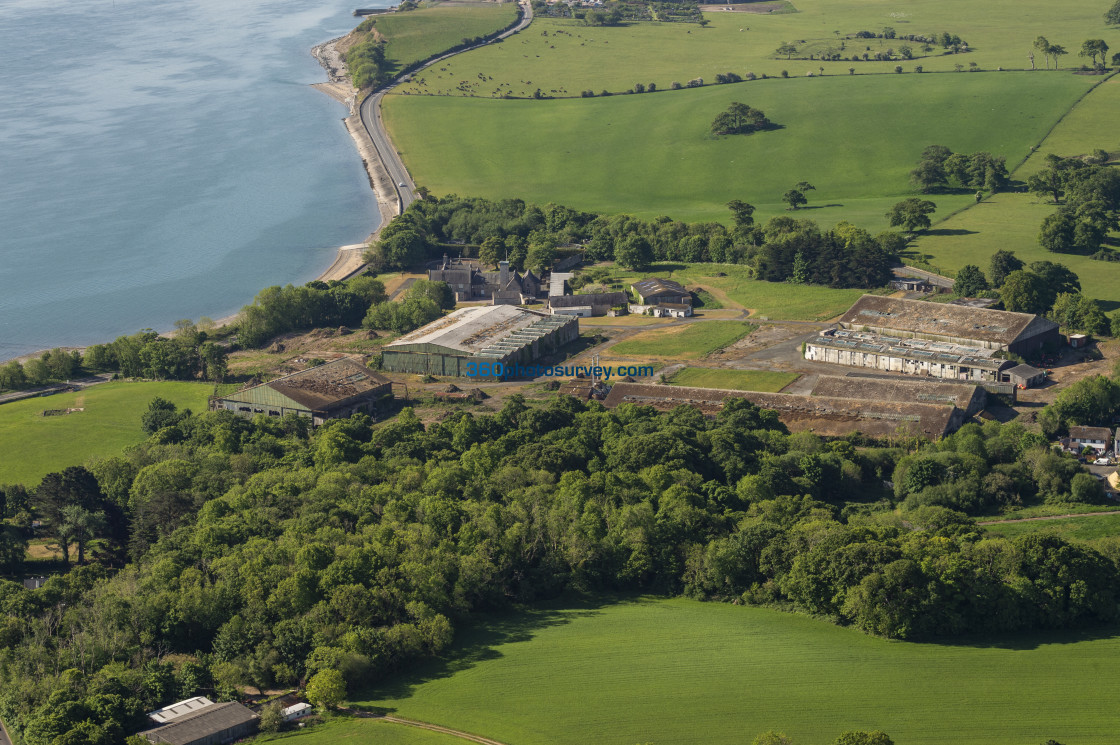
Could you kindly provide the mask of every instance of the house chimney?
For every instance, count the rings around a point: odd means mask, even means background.
[[[442,269],[444,269],[445,270],[449,268],[449,258],[446,252],[443,256],[443,260]]]
[[[504,291],[509,281],[509,263],[507,260],[499,261],[499,289]]]

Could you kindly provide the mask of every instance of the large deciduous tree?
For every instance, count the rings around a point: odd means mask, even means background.
[[[927,229],[931,226],[930,216],[936,209],[935,203],[917,198],[909,198],[894,205],[886,215],[891,227],[901,227],[906,231],[912,233]]]
[[[1049,307],[1046,301],[1046,290],[1042,279],[1035,273],[1022,270],[1012,272],[1007,276],[999,290],[1004,307],[1007,311],[1027,313],[1044,313]]]
[[[741,102],[732,102],[727,109],[716,116],[712,123],[711,128],[712,133],[718,135],[741,134],[749,134],[772,126],[770,121],[763,112]]]
[[[958,271],[954,283],[954,292],[964,297],[975,297],[981,292],[988,289],[988,282],[982,271],[977,265],[968,264],[961,267]]]
[[[989,267],[989,275],[992,287],[999,288],[1003,284],[1007,276],[1013,272],[1024,268],[1024,263],[1015,256],[1013,252],[1001,249],[996,251],[991,257]]]
[[[1099,65],[1103,67],[1109,47],[1103,39],[1091,39],[1084,41],[1079,52],[1079,56],[1090,58],[1092,64],[1095,66]],[[1100,59],[1099,64],[1097,60],[1098,55]]]

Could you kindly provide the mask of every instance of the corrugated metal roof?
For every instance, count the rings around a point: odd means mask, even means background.
[[[273,407],[302,408],[313,411],[324,410],[337,403],[374,390],[390,383],[387,379],[349,358],[342,358],[222,397],[226,400]]]
[[[386,345],[385,349],[389,350],[406,348],[415,345],[430,345],[446,349],[453,353],[474,354],[485,349],[514,332],[532,325],[541,319],[552,318],[543,314],[508,305],[476,306],[459,309]]]
[[[236,702],[228,702],[211,705],[195,712],[181,717],[166,725],[142,733],[148,740],[174,745],[189,745],[212,735],[255,721],[258,717],[246,707]]]
[[[840,320],[840,325],[856,327],[867,325],[904,332],[934,335],[1009,345],[1022,337],[1035,335],[1057,327],[1054,323],[1036,315],[872,295],[865,295],[855,302]]]

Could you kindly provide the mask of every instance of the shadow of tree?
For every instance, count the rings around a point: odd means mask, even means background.
[[[924,231],[924,235],[933,236],[954,236],[978,234],[979,231],[963,229],[938,228]]]
[[[1001,649],[1019,651],[1033,650],[1043,646],[1067,644],[1113,639],[1120,635],[1120,628],[1115,625],[1104,625],[1097,627],[1093,627],[1074,630],[1052,630],[1010,633],[940,640],[930,640],[928,643],[940,646],[965,647],[983,649]]]
[[[352,694],[353,708],[377,715],[393,713],[395,708],[372,706],[368,701],[408,698],[421,686],[429,682],[449,677],[485,661],[502,658],[501,646],[530,640],[544,629],[568,624],[575,620],[598,615],[603,607],[623,603],[638,603],[657,602],[653,598],[631,597],[566,596],[559,599],[503,613],[473,614],[470,624],[457,630],[451,651],[442,657],[425,662],[391,679],[377,682]]]

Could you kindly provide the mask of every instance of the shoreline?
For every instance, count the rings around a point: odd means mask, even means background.
[[[350,83],[345,63],[335,45],[349,34],[316,45],[309,50],[327,74],[327,82],[310,84],[315,88],[347,107],[349,112],[342,120],[357,149],[376,199],[379,221],[378,227],[361,243],[344,245],[338,248],[334,259],[313,281],[343,280],[359,274],[365,267],[363,253],[368,244],[376,240],[384,226],[399,214],[397,196],[390,176],[362,123],[358,111],[358,105],[363,97],[360,91],[355,91]],[[51,350],[44,349],[10,358],[0,359],[0,364],[13,360],[24,363]],[[214,328],[233,325],[241,315],[239,311],[214,320]],[[78,351],[83,354],[88,346],[60,346],[65,352]],[[161,332],[161,335],[168,336],[170,332]]]

